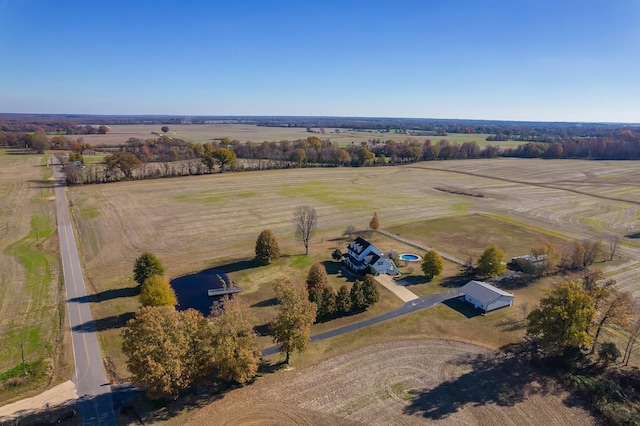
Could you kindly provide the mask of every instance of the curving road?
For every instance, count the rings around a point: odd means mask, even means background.
[[[419,298],[405,303],[400,307],[394,310],[378,316],[362,321],[348,325],[312,336],[310,340],[313,343],[338,336],[379,323],[415,312],[432,307],[447,300],[459,297],[460,294],[458,290],[454,289],[443,292]],[[279,346],[274,346],[263,349],[262,356],[267,356],[272,355],[278,352]]]
[[[77,405],[80,411],[84,425],[116,425],[111,394],[111,387],[106,379],[103,362],[89,306],[86,302],[86,292],[71,220],[65,188],[65,179],[60,165],[54,163],[55,192],[58,230],[60,242],[63,271],[67,301],[67,306],[72,336],[72,342],[75,364],[75,373],[73,379],[79,398]]]

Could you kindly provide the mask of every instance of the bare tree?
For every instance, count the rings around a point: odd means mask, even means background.
[[[609,261],[612,261],[614,257],[617,250],[618,246],[621,241],[621,237],[618,235],[612,235],[608,238],[609,244]]]
[[[633,351],[637,338],[640,334],[640,320],[638,320],[633,328],[630,329],[630,333],[627,342],[622,362],[627,366],[629,362],[630,357]]]
[[[306,205],[303,206],[299,206],[295,209],[293,219],[296,229],[296,237],[302,241],[305,247],[305,254],[308,255],[309,251],[309,242],[310,236],[317,226],[317,214],[314,208]]]

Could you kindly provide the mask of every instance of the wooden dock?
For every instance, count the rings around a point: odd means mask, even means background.
[[[208,289],[208,295],[209,297],[218,296],[229,294],[233,294],[238,293],[242,291],[242,288],[235,286],[235,287],[213,289]]]

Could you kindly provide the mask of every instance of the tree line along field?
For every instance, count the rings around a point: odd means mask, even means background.
[[[326,128],[324,134],[320,133],[320,129],[312,129],[313,133],[307,132],[305,128],[267,127],[245,124],[179,124],[169,126],[168,136],[194,143],[204,143],[227,137],[232,140],[238,140],[242,142],[251,141],[257,143],[265,141],[275,141],[305,139],[310,136],[316,136],[322,139],[330,139],[332,143],[343,146],[353,143],[357,144],[373,139],[403,141],[409,139],[431,139],[435,142],[445,139],[452,143],[477,142],[481,148],[489,144],[506,148],[514,147],[524,143],[515,141],[495,142],[486,142],[487,134],[471,134],[451,133],[446,136],[429,136],[422,132],[412,135],[393,132],[380,133],[373,130],[357,130],[339,129],[341,133],[336,133],[334,129]],[[77,135],[93,146],[108,145],[122,145],[130,138],[144,139],[158,137],[151,132],[161,133],[161,125],[114,125],[110,126],[108,134]]]
[[[133,261],[143,250],[153,251],[163,262],[170,278],[252,257],[256,237],[264,229],[270,228],[276,235],[287,256],[283,262],[284,274],[291,270],[303,279],[313,260],[329,260],[331,250],[345,241],[334,241],[349,224],[364,230],[374,211],[378,213],[382,228],[390,228],[435,218],[470,214],[469,221],[474,222],[473,212],[493,213],[495,218],[506,223],[512,221],[544,235],[562,239],[603,238],[612,233],[627,235],[638,225],[636,196],[632,190],[638,171],[634,163],[496,159],[427,163],[410,166],[379,168],[302,169],[239,173],[76,187],[69,190],[90,290],[96,294],[92,308],[105,352],[120,375],[126,375],[119,349],[119,329],[138,306],[131,274]],[[313,206],[319,214],[319,230],[311,240],[311,260],[302,256],[305,248],[294,240],[291,218],[294,208],[304,203]],[[254,304],[269,298],[268,283],[282,272],[275,268],[236,271],[238,285],[248,287],[244,296]],[[605,265],[623,288],[637,293],[639,289],[634,279],[637,250],[626,238],[621,251],[625,260]],[[487,334],[488,338],[477,343],[494,347],[503,343],[499,334]],[[602,185],[615,186],[618,197],[627,197],[629,201],[611,201]],[[446,188],[482,194],[475,197],[442,191],[434,188]],[[263,307],[264,312],[255,314],[257,321],[266,321],[269,310]],[[477,220],[478,234],[484,231]]]
[[[19,374],[15,377],[4,380],[0,386],[0,400],[6,403],[33,392],[50,382],[47,372],[53,373],[51,379],[54,383],[69,376],[73,367],[70,351],[61,349],[61,345],[67,345],[62,332],[67,317],[61,304],[64,300],[58,256],[59,246],[55,228],[56,222],[53,195],[52,171],[46,166],[47,157],[14,150],[0,150],[0,374],[16,367],[22,368],[21,349],[22,344],[26,363],[41,363],[27,380]],[[13,385],[11,389],[7,387],[9,383]]]

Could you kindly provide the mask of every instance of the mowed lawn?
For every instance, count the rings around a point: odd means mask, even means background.
[[[395,132],[379,133],[374,130],[368,130],[356,131],[340,129],[340,133],[336,133],[334,128],[326,128],[324,134],[320,133],[320,129],[313,129],[314,133],[307,132],[305,128],[264,127],[246,124],[181,124],[177,125],[169,125],[170,130],[165,135],[195,143],[204,143],[227,137],[244,143],[250,141],[257,143],[287,140],[305,139],[310,136],[316,136],[322,139],[329,139],[332,143],[342,146],[374,139],[399,141],[412,140],[423,141],[430,138],[434,143],[444,139],[457,144],[475,141],[481,148],[489,144],[505,148],[510,148],[524,143],[515,141],[493,142],[486,142],[487,134],[460,134],[452,133],[445,136],[431,136],[422,132],[414,136]],[[81,135],[84,140],[94,146],[123,144],[130,138],[146,139],[158,137],[151,132],[161,134],[161,125],[111,125],[109,133],[102,135]]]
[[[303,280],[312,262],[329,260],[332,249],[347,246],[341,235],[349,224],[364,230],[375,211],[383,229],[418,223],[428,219],[466,216],[474,220],[473,212],[492,213],[499,224],[493,232],[509,234],[515,255],[535,241],[550,238],[603,238],[612,233],[624,234],[638,225],[638,208],[633,192],[623,190],[633,186],[638,166],[631,162],[546,161],[536,160],[496,159],[421,163],[405,167],[300,169],[223,174],[76,187],[69,190],[90,292],[96,293],[92,308],[106,353],[119,375],[126,375],[120,353],[120,328],[138,306],[132,275],[133,260],[145,249],[154,252],[163,262],[170,278],[252,257],[256,236],[267,227],[276,234],[286,256],[277,265],[234,273],[239,285],[246,287],[245,299],[253,306],[256,325],[264,325],[273,308],[260,303],[269,298],[270,282],[281,274]],[[519,324],[507,335],[493,323],[486,325],[493,331],[479,334],[458,320],[466,315],[443,306],[420,314],[427,320],[416,323],[416,328],[429,330],[429,337],[476,338],[476,343],[493,347],[515,338],[523,332]],[[312,238],[310,259],[303,256],[304,247],[293,238],[292,211],[298,205],[312,205],[319,214],[319,228]],[[638,252],[625,238],[625,260],[616,264],[621,274],[618,281],[625,289],[638,290],[633,276]],[[512,324],[523,317],[516,308],[497,313],[487,320]],[[628,194],[629,201],[608,200],[601,184],[613,182],[621,195]],[[443,187],[480,193],[484,197],[473,197],[436,190]],[[422,284],[419,294],[429,294],[438,290],[434,285]],[[443,241],[456,230],[452,227],[443,229],[439,238]],[[396,249],[395,242],[377,241],[383,249]],[[523,228],[541,236],[522,240]],[[384,297],[384,309],[393,309],[393,299]],[[450,251],[468,250],[467,240]],[[458,267],[449,264],[447,273],[455,276]],[[409,226],[405,236],[411,239],[412,233]],[[483,317],[471,320],[483,325]],[[485,247],[481,238],[477,245]]]
[[[66,318],[61,303],[63,296],[60,278],[60,266],[58,258],[59,245],[55,227],[55,208],[53,196],[52,170],[46,167],[48,157],[18,150],[0,150],[0,374],[22,364],[21,343],[24,348],[24,357],[27,362],[43,360],[50,364],[57,358],[62,369],[51,370],[60,374],[53,379],[69,379],[73,361],[68,350],[58,359],[58,351],[63,340],[62,328]],[[9,390],[0,382],[0,402],[8,402],[29,393],[46,384],[46,377]]]

